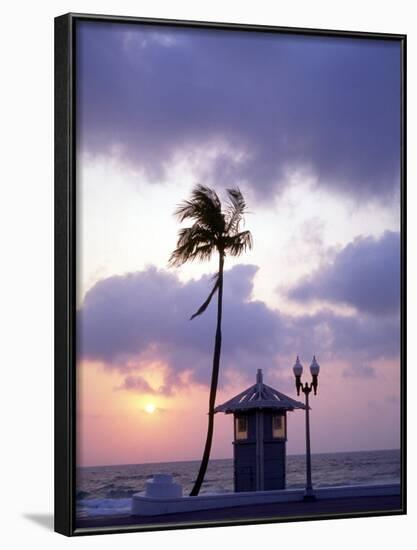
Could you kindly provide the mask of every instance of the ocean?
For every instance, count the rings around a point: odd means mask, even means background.
[[[171,473],[177,483],[182,484],[185,495],[190,491],[199,467],[200,461],[179,462],[91,467],[82,467],[77,469],[76,511],[78,518],[123,515],[130,512],[130,498],[132,494],[144,490],[147,479],[155,473]],[[400,450],[385,450],[383,451],[367,451],[312,454],[313,485],[318,487],[346,485],[394,483],[400,482]],[[226,492],[233,492],[233,459],[228,459],[210,460],[201,493]],[[305,455],[287,455],[287,488],[300,488],[305,486]]]

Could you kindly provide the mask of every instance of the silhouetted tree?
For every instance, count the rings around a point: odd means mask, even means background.
[[[246,209],[246,204],[243,196],[239,189],[227,189],[227,200],[224,210],[218,196],[214,190],[198,184],[192,191],[190,200],[185,201],[176,208],[175,214],[181,223],[188,218],[194,222],[192,226],[180,230],[178,236],[177,247],[170,256],[170,264],[174,266],[180,266],[189,261],[198,260],[209,260],[213,254],[218,253],[219,263],[212,290],[203,304],[190,318],[193,319],[205,311],[217,291],[217,321],[209,401],[207,436],[200,468],[193,488],[190,495],[194,496],[198,495],[206,472],[211,450],[214,428],[214,412],[218,382],[222,335],[221,331],[223,291],[223,277],[225,255],[238,256],[252,247],[252,237],[250,231],[240,231]]]

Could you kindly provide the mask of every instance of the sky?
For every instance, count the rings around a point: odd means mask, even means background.
[[[249,204],[245,228],[252,232],[254,248],[239,258],[225,258],[223,343],[217,405],[255,383],[256,369],[263,368],[264,382],[295,398],[292,366],[298,353],[304,366],[304,379],[309,379],[309,366],[314,353],[321,366],[318,395],[312,398],[312,452],[326,452],[399,448],[400,429],[400,45],[392,41],[261,33],[77,21],[77,455],[80,466],[200,459],[204,444],[215,325],[215,305],[193,321],[188,319],[207,297],[217,260],[174,268],[167,266],[180,226],[172,213],[198,183],[213,187],[222,199],[226,189],[238,185]],[[212,458],[231,458],[233,429],[230,415],[217,415]],[[304,418],[301,410],[289,413],[287,453],[304,453]]]

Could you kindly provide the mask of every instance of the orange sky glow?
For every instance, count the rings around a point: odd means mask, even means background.
[[[78,464],[84,466],[132,463],[163,462],[199,459],[204,442],[207,404],[207,390],[204,386],[192,385],[169,397],[144,393],[140,394],[118,389],[123,377],[115,371],[110,372],[98,363],[82,362],[78,369],[78,421]],[[387,362],[379,365],[379,377],[365,381],[341,376],[342,364],[322,365],[318,395],[311,398],[312,414],[312,452],[397,448],[399,444],[396,428],[399,422],[400,406],[397,398],[399,387],[398,366]],[[232,458],[233,425],[230,415],[217,414],[212,458]],[[304,452],[304,416],[301,410],[288,413],[288,453],[298,454]],[[163,379],[163,366],[149,365],[144,378],[156,389]],[[217,404],[225,401],[253,383],[249,381],[245,384],[228,384],[218,395]],[[295,398],[297,393],[291,388],[292,380],[290,369],[288,381],[289,389],[283,391]],[[150,402],[157,408],[153,414],[146,413],[145,408]]]

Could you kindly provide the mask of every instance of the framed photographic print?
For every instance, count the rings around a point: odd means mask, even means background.
[[[55,18],[56,162],[55,530],[69,535],[401,514],[406,513],[405,454],[405,96],[406,36],[398,35],[71,14]]]

